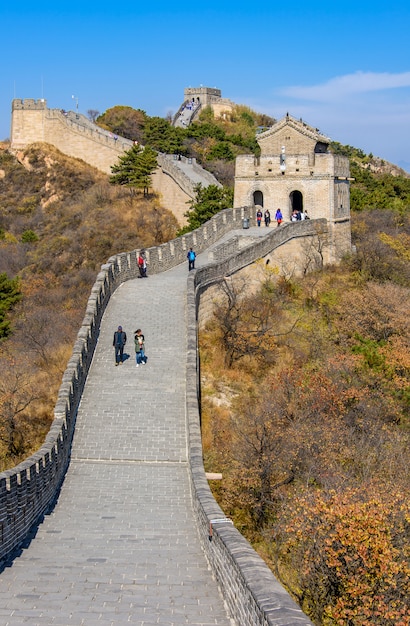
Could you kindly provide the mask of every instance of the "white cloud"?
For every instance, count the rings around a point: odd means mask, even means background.
[[[330,101],[339,100],[344,97],[348,97],[354,94],[365,93],[406,87],[410,87],[410,72],[406,72],[397,74],[364,72],[359,71],[353,74],[349,74],[333,78],[322,84],[307,86],[291,86],[279,90],[279,95],[292,98],[317,101]]]

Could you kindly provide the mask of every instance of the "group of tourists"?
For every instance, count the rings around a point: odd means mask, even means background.
[[[260,227],[263,218],[265,225],[265,227],[269,227],[271,222],[271,216],[270,212],[267,208],[263,214],[262,211],[259,207],[256,213],[256,218],[257,226]],[[283,217],[280,209],[277,209],[275,216],[275,220],[278,227],[282,223]]]
[[[122,364],[127,356],[124,354],[124,350],[127,340],[127,336],[121,325],[118,328],[114,333],[113,342],[113,346],[115,350],[115,365],[117,366]],[[145,354],[145,338],[140,328],[134,331],[134,343],[136,358],[136,367],[147,363],[147,358]]]
[[[263,219],[266,227],[270,227],[271,219],[270,213],[267,208],[263,214],[261,208],[257,208],[256,217],[257,226],[260,227]],[[299,221],[301,220],[310,219],[306,211],[302,210],[295,210],[291,213],[291,222]],[[280,209],[278,208],[275,214],[275,220],[278,226],[282,225],[283,219],[283,215]]]
[[[292,213],[291,217],[291,221],[293,222],[307,220],[305,219],[310,219],[306,212],[307,211],[299,210],[294,210]]]

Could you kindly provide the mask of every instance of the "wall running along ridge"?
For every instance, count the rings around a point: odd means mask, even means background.
[[[53,145],[64,154],[82,160],[107,174],[111,174],[111,166],[118,162],[118,158],[133,146],[133,142],[103,129],[89,120],[83,115],[70,111],[65,113],[59,109],[48,109],[46,100],[23,99],[14,99],[12,103],[11,142],[11,151],[16,154],[34,143],[45,143]],[[158,152],[157,157],[158,166],[152,175],[152,189],[160,195],[165,207],[174,213],[179,223],[184,225],[186,221],[185,214],[188,208],[188,204],[195,196],[195,183],[177,166],[176,155],[168,155]],[[212,184],[221,186],[214,176],[196,164],[196,160],[191,158],[192,168],[200,177],[203,187]]]
[[[235,621],[242,626],[312,625],[308,619],[246,540],[231,524],[212,523],[212,542],[209,538],[212,520],[225,518],[223,512],[212,496],[203,467],[198,397],[197,340],[197,320],[201,296],[208,287],[296,239],[302,241],[312,236],[319,227],[326,228],[326,220],[311,220],[285,225],[252,243],[223,261],[200,268],[188,276],[187,377],[187,404],[190,472],[192,493],[202,544]],[[120,284],[139,275],[137,260],[139,249],[111,257],[101,268],[88,301],[85,315],[63,378],[54,412],[54,420],[43,446],[33,455],[15,467],[0,474],[0,559],[4,564],[15,557],[18,549],[53,507],[68,467],[77,411],[97,340],[101,319],[111,296]],[[241,227],[243,218],[254,212],[248,207],[223,210],[197,230],[159,246],[145,250],[151,274],[161,272],[186,261],[186,252],[192,245],[199,254],[227,232]]]

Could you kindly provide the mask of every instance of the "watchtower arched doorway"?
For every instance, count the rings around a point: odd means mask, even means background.
[[[295,191],[292,191],[289,197],[290,197],[290,214],[292,214],[294,210],[295,211],[299,212],[303,212],[303,196],[301,192],[297,190],[293,190]]]
[[[253,202],[254,206],[258,205],[262,207],[263,207],[263,193],[259,190],[258,190],[253,193]]]

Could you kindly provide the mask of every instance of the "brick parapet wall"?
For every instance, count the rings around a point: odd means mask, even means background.
[[[24,100],[14,99],[12,105],[11,149],[15,153],[25,148],[31,143],[42,142],[52,144],[63,153],[69,156],[80,159],[106,173],[111,175],[111,166],[118,161],[118,157],[131,148],[133,144],[131,140],[118,136],[101,128],[89,120],[83,115],[71,111],[65,112],[59,109],[48,109],[45,101]],[[183,216],[183,212],[187,210],[186,198],[191,199],[195,196],[194,188],[196,183],[184,172],[178,168],[172,156],[159,153],[157,158],[159,167],[153,177],[153,189],[164,196],[169,195],[172,186],[177,187],[171,192],[182,204],[183,211],[179,211],[179,220]],[[193,169],[203,180],[205,184],[220,184],[211,173],[204,170],[193,161]],[[167,194],[164,193],[164,181],[160,179],[161,174],[167,175],[170,179],[167,185]]]
[[[26,148],[30,143],[43,142],[53,145],[66,155],[81,159],[106,173],[111,173],[111,165],[117,161],[119,155],[130,148],[133,142],[120,136],[116,139],[113,134],[102,129],[88,120],[85,116],[71,112],[63,112],[58,109],[47,109],[46,101],[20,100],[13,100],[12,107],[11,150],[14,152]]]
[[[44,444],[36,453],[15,467],[0,474],[0,560],[8,559],[27,537],[31,529],[47,511],[60,487],[68,465],[77,409],[97,340],[101,317],[112,294],[121,283],[138,276],[137,250],[112,256],[101,268],[88,300],[84,318],[73,348],[73,352],[65,370],[55,406],[53,422]],[[198,230],[159,246],[146,250],[149,272],[155,273],[164,271],[186,260],[187,249],[192,245],[199,253],[232,228],[238,228],[246,208],[224,210]]]
[[[240,626],[306,625],[311,623],[248,543],[231,524],[213,523],[212,542],[209,538],[211,521],[224,518],[224,514],[212,496],[203,468],[198,398],[199,384],[197,361],[197,314],[201,293],[206,287],[239,270],[267,253],[270,247],[282,244],[287,238],[308,236],[314,227],[312,221],[290,225],[246,247],[233,256],[217,264],[207,265],[188,276],[187,376],[187,403],[189,434],[189,452],[192,492],[202,544],[234,618]],[[11,559],[42,518],[52,508],[68,467],[77,411],[97,341],[101,319],[111,296],[121,283],[138,276],[137,250],[112,256],[102,267],[92,288],[84,318],[61,384],[54,412],[54,419],[44,445],[33,455],[14,468],[0,474],[0,560],[4,563]],[[191,245],[200,253],[227,232],[240,226],[249,208],[223,210],[197,230],[160,246],[146,250],[150,273],[162,272],[186,260],[186,251]]]
[[[289,626],[311,625],[312,623],[277,580],[271,571],[245,538],[229,522],[212,495],[204,470],[198,399],[199,387],[198,373],[197,330],[198,309],[202,292],[210,285],[219,281],[259,258],[268,251],[272,244],[280,245],[290,237],[302,237],[313,231],[311,224],[298,223],[280,232],[275,231],[269,239],[249,246],[236,255],[218,264],[205,266],[188,277],[187,312],[187,407],[191,479],[193,500],[197,516],[201,544],[214,572],[232,616],[236,623],[242,626],[277,626],[285,624]]]

